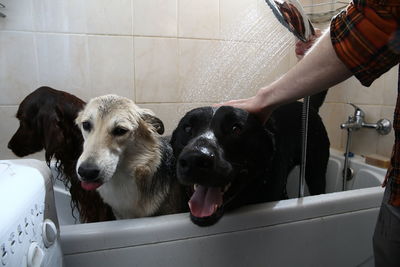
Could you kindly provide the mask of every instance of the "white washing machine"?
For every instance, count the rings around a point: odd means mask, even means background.
[[[41,161],[30,159],[24,159],[20,160],[0,160],[0,267],[6,267],[10,266],[21,267],[56,267],[63,266],[63,257],[59,239],[59,228],[55,206],[51,172],[45,163]]]

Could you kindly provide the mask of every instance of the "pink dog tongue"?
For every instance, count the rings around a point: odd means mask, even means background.
[[[216,210],[215,206],[220,206],[222,203],[222,195],[221,188],[217,187],[207,187],[199,185],[196,189],[194,193],[188,203],[191,211],[192,215],[199,218],[211,216],[214,212]]]
[[[94,190],[102,185],[101,183],[89,182],[87,182],[81,181],[81,187],[84,189],[89,191]]]

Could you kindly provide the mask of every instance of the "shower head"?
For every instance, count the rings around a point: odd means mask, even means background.
[[[266,0],[267,3],[272,10],[275,16],[283,26],[284,26],[290,31],[299,39],[304,42],[310,41],[311,36],[315,34],[315,31],[309,19],[305,13],[300,3],[296,0]]]

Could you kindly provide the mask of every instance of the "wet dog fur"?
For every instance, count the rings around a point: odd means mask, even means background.
[[[81,186],[76,174],[76,163],[82,151],[83,138],[80,130],[75,124],[75,120],[79,111],[83,109],[85,102],[79,98],[66,92],[44,86],[35,90],[24,98],[20,104],[16,116],[19,121],[19,127],[8,143],[8,148],[12,150],[15,155],[22,157],[38,152],[44,149],[46,163],[50,166],[51,161],[55,160],[55,165],[59,173],[58,177],[65,185],[68,189],[71,195],[71,207],[78,210],[80,222],[93,222],[106,221],[115,219],[110,207],[103,202],[97,192],[89,192],[84,190]]]
[[[196,225],[207,226],[216,223],[222,216],[224,212],[247,204],[286,199],[286,183],[288,174],[295,166],[300,164],[301,150],[301,121],[302,103],[296,102],[280,107],[275,111],[266,125],[262,125],[255,116],[243,110],[227,106],[223,106],[219,108],[205,107],[197,108],[190,111],[182,118],[172,135],[171,142],[177,162],[177,175],[180,182],[185,185],[193,188],[193,195],[189,202],[191,213],[191,219]],[[309,143],[307,157],[306,182],[312,195],[325,193],[325,177],[329,153],[329,141],[326,130],[315,108],[311,107],[309,121]]]
[[[76,123],[81,129],[84,139],[83,151],[78,161],[76,170],[81,181],[82,187],[88,190],[97,190],[105,202],[110,205],[117,219],[135,218],[181,212],[184,206],[182,200],[182,186],[178,183],[175,173],[175,162],[169,140],[158,136],[164,132],[163,123],[150,110],[140,108],[130,99],[114,95],[107,95],[92,99],[78,116]]]

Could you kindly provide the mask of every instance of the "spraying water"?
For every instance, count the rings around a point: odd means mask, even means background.
[[[215,41],[213,45],[205,48],[200,52],[195,64],[193,73],[189,73],[183,78],[182,92],[182,98],[183,102],[193,102],[202,103],[219,102],[252,96],[262,86],[267,84],[282,74],[277,72],[277,68],[283,59],[287,58],[289,52],[293,52],[294,40],[293,35],[278,22],[266,5],[265,9],[260,10],[254,9],[245,10],[241,16],[238,16],[237,22],[231,25],[230,29],[223,36],[223,40]]]

